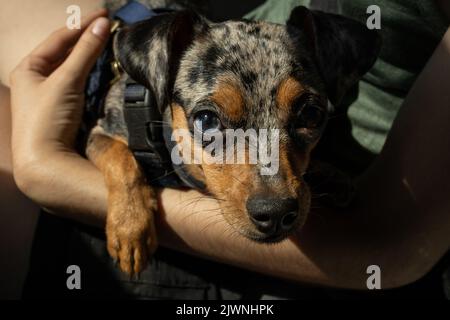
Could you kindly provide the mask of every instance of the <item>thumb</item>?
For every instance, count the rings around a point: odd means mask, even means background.
[[[79,88],[84,88],[84,84],[88,74],[94,65],[96,60],[103,50],[107,42],[110,32],[110,24],[108,19],[104,17],[98,18],[87,28],[78,41],[68,57],[60,67],[61,71],[65,73],[71,79],[76,82]]]

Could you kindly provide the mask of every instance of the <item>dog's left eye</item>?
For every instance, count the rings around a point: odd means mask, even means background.
[[[218,116],[213,111],[205,110],[204,111],[200,111],[195,114],[193,123],[195,128],[202,133],[218,131],[222,129],[222,124]]]
[[[295,115],[294,126],[298,129],[304,128],[307,129],[313,129],[320,128],[324,123],[326,118],[326,114],[321,105],[314,96],[309,94],[304,94],[306,95],[301,96],[296,103],[295,109],[297,110]]]

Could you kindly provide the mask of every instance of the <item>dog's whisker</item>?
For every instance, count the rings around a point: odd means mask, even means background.
[[[197,199],[193,199],[188,203],[184,204],[184,206],[187,210],[188,207],[192,207],[194,210],[198,205],[198,203],[203,199],[199,198]]]
[[[238,228],[234,227],[238,224],[236,223],[226,229],[226,233],[228,238],[231,240],[235,240],[243,237],[243,235],[237,230]],[[247,241],[247,243],[252,243],[251,241]],[[225,232],[224,233],[225,235]]]
[[[223,209],[224,208],[220,207],[220,211],[219,214],[214,215],[213,217],[217,219],[215,220],[213,220],[212,223],[208,223],[203,229],[202,232],[203,232],[210,227],[224,220],[219,218],[221,215],[223,218]]]
[[[191,213],[185,217],[184,216],[183,221],[192,217],[195,215],[202,213],[214,212],[215,211],[221,211],[217,214],[212,216],[218,216],[222,214],[223,213],[222,209],[223,211],[222,207],[220,207],[218,208],[206,209],[202,210],[198,210]],[[199,197],[198,201],[202,199],[204,197]],[[229,208],[232,206],[227,206],[224,208]],[[196,206],[198,202],[196,202],[197,203],[193,205]],[[191,205],[193,202],[192,200]],[[205,198],[207,198],[206,196]]]
[[[213,198],[208,196],[202,195],[199,196],[194,198],[193,198],[185,200],[181,203],[184,206],[188,206],[192,205],[195,201],[203,200],[207,200],[211,201],[216,200],[220,202],[220,201],[224,202],[227,200],[218,198]],[[192,201],[190,202],[185,202],[187,201]]]
[[[201,229],[201,233],[202,233],[206,230],[215,225],[218,223],[222,222],[221,221],[220,219],[215,219],[217,220],[213,220],[213,221],[208,223]]]
[[[234,175],[230,175],[231,177],[240,183],[247,188],[248,187],[249,187],[247,184],[241,181],[236,177]]]
[[[221,219],[217,219],[212,222],[213,223],[209,223],[203,228],[202,232],[203,231],[212,226],[220,222],[222,222],[225,220]],[[233,208],[233,206],[229,205],[231,206],[221,207],[220,209],[220,213],[215,215],[209,218],[215,217],[213,218],[218,218],[219,216],[223,216],[224,212],[222,211],[225,209]],[[229,226],[225,229],[226,231],[229,227],[233,227],[233,223],[228,222],[230,223],[226,224]],[[243,211],[239,209],[235,209],[238,210],[240,212],[242,212]]]
[[[213,217],[217,217],[222,215],[219,208],[216,209],[212,210],[199,210],[191,213],[182,219],[182,222],[186,222],[189,219],[197,215],[202,214],[209,213],[213,213],[214,211],[218,211],[218,212],[206,218],[207,221]]]
[[[192,212],[191,212],[184,217],[183,216],[182,222],[184,222],[193,217],[205,211],[201,210],[197,210]],[[210,211],[212,212],[215,210]]]

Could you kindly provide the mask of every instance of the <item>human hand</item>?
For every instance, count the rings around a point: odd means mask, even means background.
[[[106,191],[101,173],[92,163],[75,152],[74,144],[82,115],[84,103],[84,89],[87,76],[107,41],[109,34],[109,21],[105,18],[107,11],[99,10],[84,18],[80,30],[71,30],[63,28],[55,32],[24,59],[14,70],[11,75],[11,96],[12,132],[11,147],[13,162],[13,173],[16,184],[21,191],[35,202],[49,211],[63,213],[66,217],[90,224],[103,225],[106,209]]]
[[[75,153],[73,147],[82,116],[84,101],[84,89],[87,76],[107,41],[109,34],[109,21],[104,16],[108,13],[104,10],[99,10],[84,18],[80,30],[71,30],[64,27],[56,31],[27,56],[22,61],[11,74],[12,147],[14,175],[18,181],[30,176],[30,170],[38,170],[41,165],[47,161],[51,161],[59,153]]]

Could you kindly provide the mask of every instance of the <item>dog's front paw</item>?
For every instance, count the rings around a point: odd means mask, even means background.
[[[126,193],[120,192],[110,194],[109,205],[106,228],[107,240],[107,249],[112,258],[118,261],[121,270],[132,276],[141,272],[146,266],[149,259],[157,247],[157,242],[154,221],[154,215],[157,209],[156,200],[152,191],[147,185],[137,190],[130,190]]]

